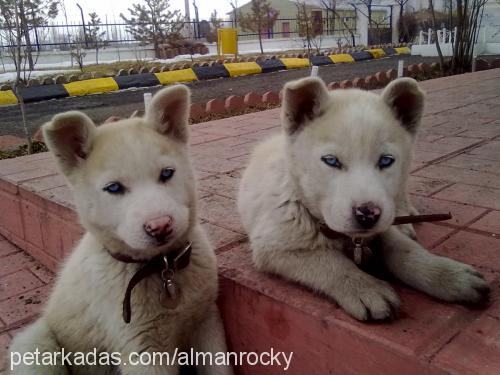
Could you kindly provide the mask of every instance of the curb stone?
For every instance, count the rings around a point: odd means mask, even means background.
[[[115,77],[97,78],[78,80],[74,77],[70,77],[67,84],[61,80],[57,84],[53,78],[44,79],[43,85],[29,87],[21,91],[23,101],[27,103],[73,96],[78,96],[103,93],[136,87],[149,87],[184,82],[221,78],[235,77],[245,75],[266,73],[275,71],[309,67],[315,65],[329,65],[374,59],[387,56],[394,51],[393,55],[402,54],[410,54],[410,49],[406,47],[389,48],[391,49],[374,48],[370,50],[354,51],[349,53],[320,55],[316,56],[304,54],[297,54],[297,57],[281,57],[273,56],[269,59],[262,59],[251,62],[232,62],[238,60],[218,61],[213,64],[203,64],[196,66],[190,63],[178,64],[174,66],[170,70],[162,68],[161,73],[156,70],[152,72],[147,72],[141,68],[140,72],[133,68],[120,70]],[[10,89],[0,96],[0,106],[17,104],[18,102]],[[53,92],[54,96],[49,95]]]

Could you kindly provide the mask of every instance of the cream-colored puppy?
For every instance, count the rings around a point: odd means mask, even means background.
[[[394,276],[413,287],[443,300],[475,303],[487,296],[489,290],[481,274],[471,267],[453,260],[431,254],[413,239],[411,225],[404,228],[391,225],[395,216],[407,214],[414,210],[407,204],[406,183],[411,163],[412,149],[424,106],[424,95],[413,79],[400,79],[393,82],[379,95],[355,89],[329,92],[321,80],[314,78],[306,78],[285,85],[282,112],[283,132],[257,147],[243,176],[239,194],[239,209],[244,226],[249,235],[255,264],[259,269],[280,275],[303,284],[334,299],[350,314],[359,320],[388,318],[399,306],[399,298],[389,284],[362,271],[344,252],[355,247],[349,238],[369,244],[371,238],[378,237],[385,265]],[[320,229],[320,223],[325,223],[331,230],[343,234],[345,238],[333,239],[327,238]]]
[[[87,116],[79,112],[69,112],[55,116],[52,122],[43,126],[44,137],[59,166],[71,185],[80,219],[87,232],[65,263],[44,311],[38,320],[14,338],[10,351],[14,353],[41,352],[91,352],[95,349],[105,358],[104,353],[119,353],[121,363],[108,366],[62,365],[60,356],[57,366],[13,365],[13,374],[169,374],[179,374],[178,365],[167,366],[165,355],[163,366],[159,365],[159,354],[169,353],[171,359],[175,351],[226,352],[223,327],[215,301],[218,289],[215,254],[197,218],[195,182],[189,156],[188,132],[189,91],[184,85],[163,89],[155,95],[144,117],[128,119],[96,127]],[[232,374],[232,368],[220,366],[203,366],[197,369],[197,374]],[[141,353],[159,352],[155,365],[134,365]],[[131,293],[130,308],[125,297],[128,287]],[[133,277],[138,278],[135,283],[130,283]],[[147,271],[136,272],[150,266]]]

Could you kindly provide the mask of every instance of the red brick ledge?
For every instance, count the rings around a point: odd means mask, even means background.
[[[83,230],[79,227],[77,216],[71,203],[69,190],[64,179],[58,175],[52,162],[49,153],[41,153],[20,158],[4,160],[0,178],[0,208],[3,213],[0,217],[0,234],[16,245],[25,250],[51,270],[56,270],[61,260],[81,237]]]
[[[220,304],[231,350],[278,350],[295,351],[291,374],[364,373],[392,373],[398,370],[410,374],[498,374],[500,367],[500,359],[497,336],[500,318],[500,290],[498,246],[500,207],[496,198],[500,192],[494,176],[499,138],[496,101],[498,97],[499,70],[433,80],[421,83],[429,96],[423,131],[417,143],[415,166],[410,183],[413,203],[423,212],[430,210],[452,210],[455,220],[443,225],[425,224],[416,229],[423,243],[435,253],[452,257],[478,267],[493,287],[492,302],[487,310],[475,310],[454,304],[443,303],[400,285],[395,286],[402,299],[402,310],[399,320],[390,323],[362,324],[351,319],[331,302],[304,289],[275,277],[257,272],[252,266],[251,257],[236,210],[234,198],[238,179],[255,142],[267,137],[279,127],[279,109],[210,122],[192,128],[193,159],[200,174],[201,210],[204,224],[215,228],[221,283]],[[65,239],[66,226],[53,233],[39,226],[56,227],[51,216],[55,211],[60,214],[58,223],[76,225],[76,217],[68,213],[72,206],[63,179],[57,176],[49,154],[40,154],[1,162],[0,179],[0,227],[8,226],[10,231],[19,231],[10,237],[31,244],[40,243],[54,247],[53,254],[62,253],[61,246],[72,242]],[[238,374],[282,374],[280,367],[260,368],[244,367],[237,369]],[[490,161],[480,164],[483,173],[468,167],[470,162],[479,163],[481,159]],[[3,313],[10,301],[0,303],[0,321]],[[46,210],[49,214],[31,214],[33,208]],[[15,267],[16,259],[1,258]],[[19,217],[8,214],[10,209],[17,210]]]

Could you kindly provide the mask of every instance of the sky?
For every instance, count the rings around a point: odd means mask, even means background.
[[[141,3],[141,0],[63,0],[64,2],[69,23],[80,21],[80,12],[76,4],[79,3],[82,7],[86,18],[88,18],[88,13],[95,12],[100,16],[102,22],[106,22],[106,15],[108,18],[108,22],[112,22],[114,17],[118,22],[120,13],[128,14],[127,10],[133,3]],[[195,0],[199,10],[199,16],[200,20],[209,18],[215,8],[220,18],[225,18],[227,12],[231,11],[230,0]],[[185,4],[185,0],[170,0],[171,9],[179,9],[184,15]],[[189,0],[190,6],[191,19],[194,19],[194,13],[193,0]],[[64,22],[64,18],[61,11],[55,22]],[[250,0],[236,0],[237,5],[240,6]]]

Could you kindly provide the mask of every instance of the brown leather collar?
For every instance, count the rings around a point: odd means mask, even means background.
[[[418,223],[425,222],[430,222],[443,221],[450,220],[453,216],[449,213],[445,214],[437,214],[415,215],[399,216],[394,219],[392,225],[398,225]],[[320,222],[320,230],[322,234],[331,239],[338,239],[343,238],[350,237],[343,233],[335,231],[327,226],[324,222]]]
[[[136,260],[130,257],[114,254],[108,251],[109,254],[116,260],[127,263],[145,263],[132,277],[127,286],[123,302],[122,316],[125,323],[130,323],[131,319],[131,296],[133,288],[141,281],[147,277],[154,274],[160,274],[163,281],[165,298],[177,303],[178,296],[177,292],[178,288],[174,282],[174,276],[176,271],[186,268],[190,262],[192,244],[189,242],[179,250],[171,252],[165,255],[161,254],[145,262]]]

